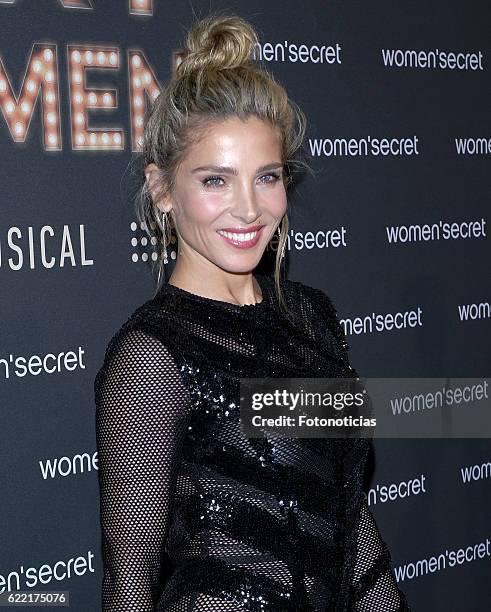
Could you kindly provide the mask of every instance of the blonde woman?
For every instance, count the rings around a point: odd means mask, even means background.
[[[139,217],[155,228],[161,253],[165,253],[171,226],[177,234],[179,255],[169,281],[163,282],[161,255],[157,292],[136,310],[112,338],[95,381],[103,562],[102,607],[104,612],[342,611],[409,610],[392,574],[390,554],[377,529],[361,489],[368,445],[367,439],[248,438],[240,431],[239,378],[356,376],[347,356],[347,343],[330,299],[321,291],[281,277],[280,270],[288,228],[287,195],[296,168],[300,166],[306,117],[272,75],[252,62],[251,53],[258,36],[250,24],[239,17],[221,13],[200,20],[188,32],[183,60],[146,117],[143,150],[144,181],[138,202]],[[255,272],[266,248],[277,232],[279,239],[274,277]]]

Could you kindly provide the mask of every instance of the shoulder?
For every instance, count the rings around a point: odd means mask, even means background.
[[[109,347],[123,337],[131,337],[135,342],[140,344],[151,336],[153,340],[165,345],[170,339],[170,330],[175,327],[179,320],[179,313],[176,312],[175,305],[165,291],[157,291],[154,296],[148,299],[133,310],[115,332],[109,343]]]
[[[95,386],[98,387],[102,379],[106,377],[109,371],[128,372],[139,372],[143,377],[145,370],[152,369],[160,371],[164,365],[172,365],[173,359],[165,341],[165,332],[159,324],[159,310],[156,304],[155,298],[151,298],[133,310],[126,319],[112,334],[107,342],[101,366],[95,377]]]
[[[305,318],[309,320],[313,327],[318,328],[321,333],[327,328],[335,335],[337,342],[347,347],[346,337],[343,327],[341,326],[337,309],[333,301],[329,295],[322,290],[299,281],[288,280],[284,280],[281,284],[282,289],[287,296],[291,306]]]
[[[287,293],[291,300],[309,306],[314,312],[332,317],[337,317],[337,311],[329,295],[322,290],[299,281],[288,280],[286,279],[281,282],[282,289]]]
[[[135,343],[139,345],[138,338],[143,338],[145,329],[152,325],[155,319],[156,312],[153,298],[140,305],[131,312],[119,327],[114,330],[107,347],[108,350],[124,338],[128,337],[133,339]]]

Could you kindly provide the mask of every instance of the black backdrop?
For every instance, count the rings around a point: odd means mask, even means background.
[[[153,295],[154,283],[150,269],[151,245],[136,222],[128,187],[136,179],[129,162],[137,156],[139,103],[138,61],[130,66],[132,52],[154,72],[142,104],[170,76],[172,53],[181,46],[183,27],[210,9],[229,8],[250,20],[260,29],[262,58],[304,110],[309,121],[306,146],[317,177],[302,182],[291,196],[288,277],[322,288],[332,298],[348,334],[352,363],[363,376],[403,377],[488,376],[490,362],[489,259],[491,7],[487,1],[353,2],[328,1],[164,2],[21,0],[0,2],[0,147],[2,163],[0,223],[1,327],[0,363],[2,433],[0,531],[0,590],[39,588],[70,591],[73,611],[100,610],[101,564],[92,382],[110,336],[138,305]],[[488,439],[436,440],[376,440],[376,456],[368,484],[371,509],[392,552],[395,572],[415,611],[480,611],[488,608],[491,595],[490,513],[491,447]],[[356,318],[419,311],[418,325],[401,329],[382,328],[349,333]],[[82,106],[88,91],[94,92],[101,109]],[[92,62],[80,79],[80,58]]]

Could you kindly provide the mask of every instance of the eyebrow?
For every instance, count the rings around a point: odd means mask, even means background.
[[[201,166],[193,169],[191,172],[196,173],[200,171],[210,171],[218,173],[238,175],[238,170],[235,168],[227,166]],[[283,166],[283,163],[279,162],[274,162],[262,166],[257,169],[256,173],[272,170]]]

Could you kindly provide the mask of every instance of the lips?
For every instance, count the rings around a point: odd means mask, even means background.
[[[229,243],[235,247],[242,248],[250,248],[256,245],[261,235],[262,230],[264,226],[256,226],[249,228],[229,228],[217,231],[217,233]]]
[[[257,225],[252,227],[244,228],[224,228],[223,229],[218,231],[224,231],[230,233],[246,233],[253,232],[257,231],[263,227],[262,225]]]

